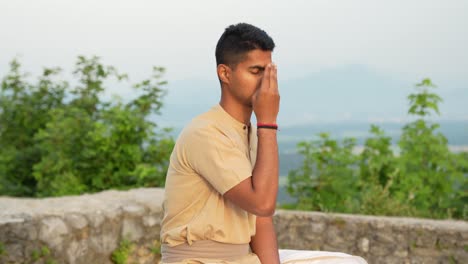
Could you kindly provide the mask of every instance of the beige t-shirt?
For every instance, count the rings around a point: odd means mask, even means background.
[[[224,198],[223,194],[239,183],[252,175],[257,153],[257,142],[256,129],[251,125],[251,129],[228,114],[218,103],[207,112],[196,117],[183,129],[177,140],[170,158],[170,162],[165,185],[165,198],[163,204],[164,214],[161,226],[161,242],[173,246],[185,243],[191,245],[194,240],[211,240],[224,243],[239,244],[249,243],[251,238],[255,233],[256,217]]]

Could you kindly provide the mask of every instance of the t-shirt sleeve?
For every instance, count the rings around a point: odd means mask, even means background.
[[[210,183],[219,193],[223,194],[239,183],[252,175],[252,165],[246,154],[238,147],[234,143],[228,136],[222,133],[214,133],[207,129],[191,131],[184,145],[185,155],[189,164],[196,173],[200,175]]]

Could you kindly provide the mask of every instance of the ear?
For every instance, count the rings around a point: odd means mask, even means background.
[[[231,70],[228,65],[223,64],[219,64],[217,67],[217,72],[219,80],[223,83],[229,84],[230,80]]]

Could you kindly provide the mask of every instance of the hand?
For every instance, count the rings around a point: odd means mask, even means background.
[[[253,110],[256,116],[258,123],[272,123],[276,124],[276,121],[279,110],[280,97],[278,89],[277,74],[277,66],[271,63],[266,66],[261,82],[260,86],[253,96],[252,100]]]

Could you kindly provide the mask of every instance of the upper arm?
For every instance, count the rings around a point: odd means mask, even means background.
[[[235,145],[233,141],[227,136],[211,129],[197,129],[190,132],[191,133],[184,142],[184,151],[188,165],[199,175],[209,182],[211,186],[223,195],[223,194],[251,176],[253,168],[250,160],[241,149]]]

